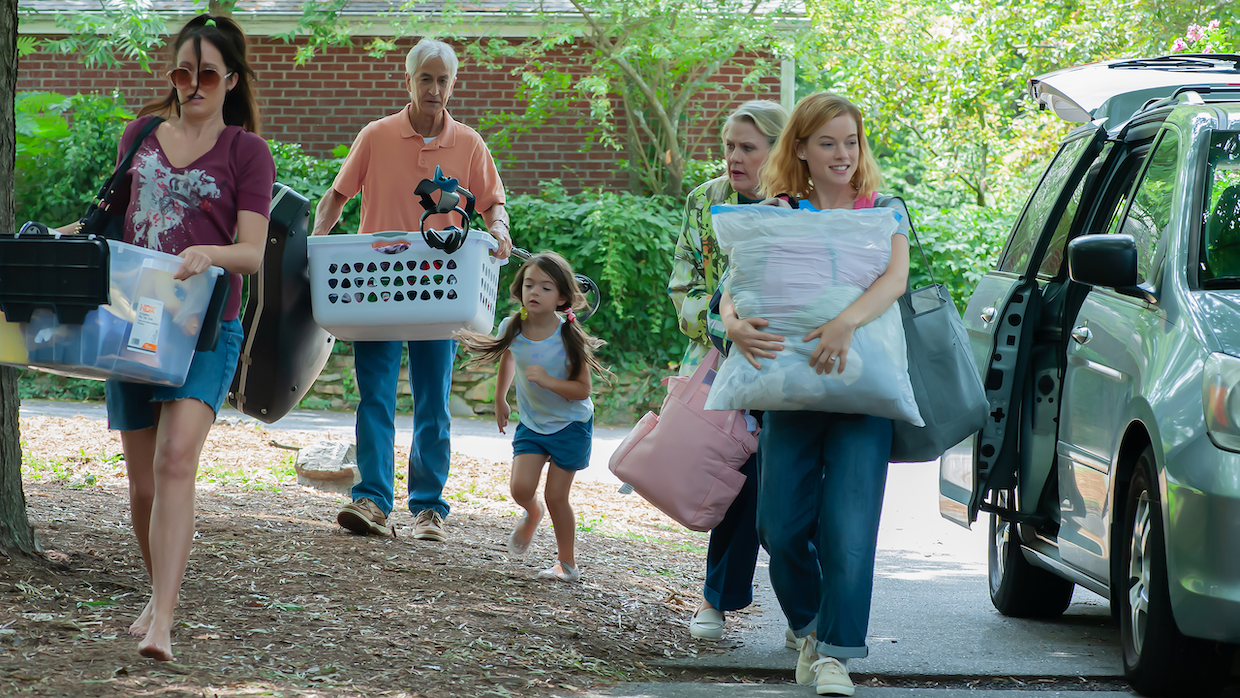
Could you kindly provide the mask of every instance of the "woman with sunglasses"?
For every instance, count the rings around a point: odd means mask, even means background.
[[[152,595],[129,632],[142,638],[137,649],[142,656],[165,661],[173,660],[171,634],[173,618],[194,535],[195,477],[201,450],[233,378],[243,335],[240,322],[241,275],[255,272],[262,263],[275,168],[269,148],[258,134],[259,114],[250,87],[255,75],[246,61],[246,37],[231,19],[203,14],[191,20],[174,39],[169,95],[146,105],[124,131],[118,150],[122,155],[152,117],[166,118],[140,145],[115,201],[126,201],[123,241],[181,256],[183,260],[175,278],[186,279],[217,265],[230,273],[231,288],[216,349],[195,352],[184,386],[174,388],[110,380],[105,383],[109,428],[121,431],[129,482],[132,522],[152,586]]]

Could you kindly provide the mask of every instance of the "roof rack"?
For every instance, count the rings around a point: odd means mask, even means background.
[[[1235,72],[1240,75],[1240,54],[1176,54],[1162,57],[1135,59],[1113,63],[1107,66],[1110,69],[1133,70],[1161,70],[1179,72]],[[1230,69],[1222,66],[1227,63],[1231,63]]]
[[[1148,100],[1136,113],[1140,113],[1154,108],[1183,103],[1203,104],[1209,101],[1228,101],[1225,96],[1234,96],[1233,100],[1240,101],[1240,83],[1233,85],[1220,86],[1216,85],[1189,85],[1178,88],[1171,96]],[[1208,95],[1221,95],[1224,99],[1207,100],[1202,97]]]

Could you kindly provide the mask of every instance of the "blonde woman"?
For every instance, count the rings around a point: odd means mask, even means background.
[[[690,339],[680,366],[680,375],[691,375],[711,347],[711,334],[721,339],[724,331],[717,315],[710,313],[708,305],[729,262],[718,248],[711,223],[710,206],[717,204],[747,204],[761,201],[759,174],[787,119],[787,112],[775,101],[757,100],[744,103],[728,117],[721,132],[727,167],[726,174],[700,185],[689,194],[668,290],[677,310],[680,328]],[[689,626],[693,638],[715,640],[722,639],[726,612],[744,608],[752,602],[752,583],[758,548],[755,518],[757,495],[756,454],[740,469],[748,480],[722,521],[711,533],[703,598]]]
[[[802,411],[767,411],[760,439],[761,459],[757,519],[758,537],[769,553],[771,582],[800,649],[796,670],[797,683],[815,684],[818,695],[853,695],[854,687],[847,670],[848,659],[865,657],[878,529],[892,436],[892,420],[873,416]],[[821,92],[803,99],[796,107],[764,169],[761,187],[774,204],[812,210],[872,208],[882,179],[866,138],[861,111],[844,97]],[[892,237],[889,267],[862,295],[834,319],[806,335],[802,341],[818,341],[809,359],[819,372],[843,371],[854,331],[880,316],[904,293],[908,275],[907,212],[902,212],[903,225]],[[771,347],[752,340],[754,329],[765,323],[760,318],[739,318],[726,292],[719,308],[733,347],[757,366],[756,357],[772,357]]]

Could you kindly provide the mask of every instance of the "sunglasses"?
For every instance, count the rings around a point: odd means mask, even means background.
[[[183,67],[179,67],[169,71],[167,75],[172,83],[178,90],[187,91],[194,89],[195,72]],[[216,70],[209,68],[199,69],[197,76],[197,84],[199,88],[208,90],[216,88],[222,81],[232,76],[232,72],[222,75]]]

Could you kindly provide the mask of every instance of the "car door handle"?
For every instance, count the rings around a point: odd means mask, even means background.
[[[1071,334],[1072,338],[1079,344],[1085,344],[1089,342],[1092,337],[1092,333],[1090,329],[1085,326],[1073,328]]]
[[[995,307],[986,307],[981,311],[980,316],[984,323],[988,324],[993,322],[997,312]]]

